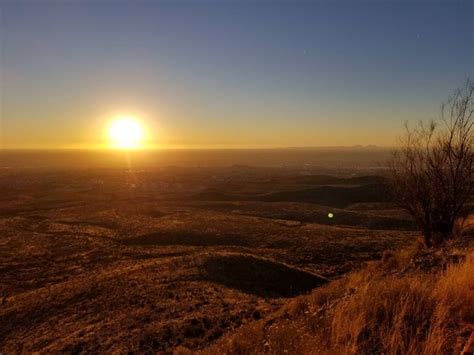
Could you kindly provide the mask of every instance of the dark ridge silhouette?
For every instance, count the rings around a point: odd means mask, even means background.
[[[343,187],[325,186],[314,188],[295,191],[285,191],[272,193],[262,196],[260,200],[269,202],[284,201],[301,202],[314,203],[334,207],[342,208],[356,202],[389,202],[390,198],[389,191],[386,185],[380,184],[371,184],[360,186],[347,188]]]
[[[232,194],[210,190],[202,192],[193,196],[193,200],[210,201],[253,201],[276,202],[303,202],[341,208],[357,202],[390,202],[391,198],[386,184],[368,184],[363,186],[348,187],[324,186],[293,191],[286,191],[276,192],[260,195],[244,195]]]
[[[214,256],[206,259],[203,265],[203,275],[207,280],[221,284],[251,294],[263,297],[290,297],[307,292],[328,282],[324,277],[276,262],[247,255],[236,255],[224,255]]]
[[[337,177],[329,175],[306,175],[301,176],[293,177],[292,181],[295,182],[310,184],[319,185],[356,185],[379,184],[386,182],[383,177],[375,175],[367,176],[360,176],[347,178]]]

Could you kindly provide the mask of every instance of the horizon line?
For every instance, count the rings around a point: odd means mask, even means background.
[[[97,147],[92,148],[80,147],[60,147],[56,148],[50,147],[0,147],[0,151],[101,151],[118,152],[122,151],[135,152],[158,151],[187,150],[306,150],[329,149],[348,149],[383,150],[396,149],[396,146],[364,145],[338,145],[336,146],[288,146],[266,147],[153,147],[129,149],[121,149]]]

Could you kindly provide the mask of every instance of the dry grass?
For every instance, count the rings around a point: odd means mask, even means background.
[[[314,291],[311,295],[298,297],[281,310],[279,314],[271,319],[265,319],[244,328],[229,337],[225,337],[213,347],[206,349],[205,353],[243,353],[306,354],[311,353],[344,354],[378,353],[389,354],[452,354],[460,352],[470,332],[474,330],[474,252],[470,251],[462,263],[449,265],[446,270],[435,273],[404,273],[387,275],[384,264],[372,265],[362,270]]]

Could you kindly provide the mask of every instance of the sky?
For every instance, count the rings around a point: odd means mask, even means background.
[[[147,146],[159,148],[248,148],[371,145],[389,146],[394,144],[406,121],[412,122],[437,116],[442,102],[474,72],[474,1],[383,0],[321,1],[178,1],[18,1],[0,0],[0,100],[1,148],[92,148],[105,146],[107,123],[118,115],[130,115],[138,118],[146,128]]]

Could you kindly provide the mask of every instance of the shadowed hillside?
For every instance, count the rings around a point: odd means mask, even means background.
[[[203,267],[206,278],[212,281],[226,285],[228,287],[235,288],[251,294],[255,294],[264,297],[289,297],[306,292],[327,282],[327,279],[315,274],[269,260],[253,257],[249,255],[226,255],[207,259]]]
[[[386,185],[381,183],[375,184],[366,184],[359,186],[342,187],[340,186],[320,186],[307,189],[272,192],[264,194],[233,194],[228,192],[224,192],[214,189],[202,192],[194,195],[193,199],[197,200],[212,201],[254,201],[277,202],[302,202],[342,208],[346,207],[351,204],[369,202],[391,202],[390,194]]]
[[[360,202],[386,202],[390,201],[388,189],[385,185],[379,184],[370,184],[354,187],[342,187],[326,186],[310,189],[295,191],[276,192],[262,197],[261,200],[270,202],[283,201],[303,202],[320,204],[335,207],[345,207],[353,203]]]

